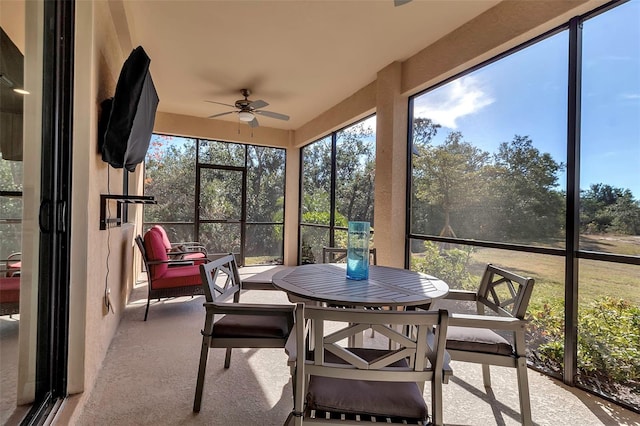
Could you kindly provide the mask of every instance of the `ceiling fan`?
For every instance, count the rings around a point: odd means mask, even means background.
[[[263,100],[252,101],[247,98],[251,95],[250,89],[241,89],[241,93],[244,98],[236,101],[234,105],[213,101],[205,101],[212,103],[226,106],[238,109],[212,115],[206,118],[214,118],[234,113],[238,114],[238,118],[242,121],[247,122],[250,127],[258,127],[259,125],[256,115],[287,121],[290,117],[286,115],[274,112],[263,110],[261,109],[269,105],[268,103]]]

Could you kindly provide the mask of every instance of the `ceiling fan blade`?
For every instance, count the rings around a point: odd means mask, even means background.
[[[401,6],[405,4],[410,2],[412,0],[394,0],[394,6]]]
[[[258,121],[255,117],[253,120],[248,122],[249,127],[254,128],[258,127],[259,125]]]
[[[259,114],[267,117],[288,121],[290,117],[286,115],[269,111],[260,110],[259,110],[252,111],[256,114]]]
[[[237,111],[227,111],[229,112],[225,112],[212,115],[207,117],[208,119],[217,117],[226,115],[231,114]]]
[[[249,106],[250,107],[254,109],[264,108],[265,107],[269,105],[268,103],[263,100],[257,100],[250,103]]]
[[[230,107],[233,108],[235,108],[235,105],[232,105],[215,101],[205,100],[205,102],[217,104]]]

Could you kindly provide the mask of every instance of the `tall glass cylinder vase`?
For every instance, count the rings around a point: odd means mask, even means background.
[[[369,250],[370,222],[348,222],[348,229],[347,262],[347,270],[346,274],[348,279],[357,280],[364,280],[368,279],[369,271]]]

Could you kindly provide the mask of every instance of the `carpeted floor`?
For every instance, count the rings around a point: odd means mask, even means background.
[[[148,322],[143,322],[146,286],[135,289],[133,301],[128,307],[110,348],[94,389],[75,425],[249,425],[282,425],[292,407],[292,393],[286,355],[280,349],[234,350],[229,370],[223,368],[223,350],[212,349],[210,353],[201,412],[194,415],[192,408],[201,339],[200,331],[204,320],[203,298],[181,298],[154,303],[151,307]],[[460,363],[453,363],[455,377],[444,388],[444,420],[446,425],[517,425],[520,420],[515,369],[492,367],[493,389],[486,390],[482,384],[480,366]],[[536,425],[640,425],[640,416],[581,391],[566,386],[530,369],[529,374],[533,420]],[[277,291],[250,291],[242,296],[242,302],[288,303],[285,295]]]

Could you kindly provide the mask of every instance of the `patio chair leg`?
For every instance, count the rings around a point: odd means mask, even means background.
[[[144,319],[144,321],[147,321],[148,311],[149,313],[150,298],[148,298],[146,306],[145,314]]]
[[[440,380],[436,379],[431,381],[432,405],[431,409],[432,411],[432,424],[436,426],[443,425],[443,409],[442,388],[442,384]]]
[[[206,370],[206,367],[211,340],[211,336],[203,336],[200,360],[197,379],[196,390],[194,400],[193,411],[197,413],[200,411],[204,383]]]
[[[483,364],[482,365],[483,382],[485,387],[491,387],[491,382],[490,369],[489,365]]]
[[[284,426],[293,426],[294,424],[294,419],[293,412],[291,412],[287,417],[284,423]]]
[[[528,372],[526,362],[526,358],[520,357],[518,360],[517,373],[518,387],[520,403],[521,419],[523,426],[531,426],[532,424],[531,410],[529,389],[528,382]]]
[[[226,351],[225,359],[224,368],[229,368],[232,348],[227,348]]]

